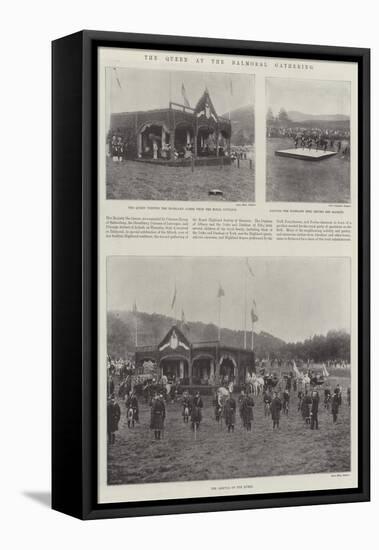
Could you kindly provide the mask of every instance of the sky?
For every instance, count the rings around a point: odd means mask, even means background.
[[[266,82],[267,106],[271,108],[276,116],[282,106],[288,111],[298,111],[306,114],[317,115],[330,115],[341,114],[350,116],[350,82],[341,81],[309,80],[278,78],[268,78]]]
[[[138,311],[165,315],[180,318],[182,307],[187,321],[198,321],[218,324],[218,290],[220,284],[225,293],[221,303],[221,327],[244,330],[245,278],[247,293],[247,329],[251,329],[250,314],[253,298],[256,303],[256,310],[259,320],[254,327],[255,332],[265,331],[288,342],[301,341],[316,334],[326,334],[327,330],[342,329],[350,332],[350,261],[346,258],[309,257],[304,258],[284,257],[262,257],[248,258],[255,277],[251,276],[246,266],[246,258],[222,257],[170,257],[114,256],[107,259],[107,311],[122,310],[131,310],[136,299]],[[170,309],[176,286],[176,307]]]
[[[171,82],[171,100],[183,104],[183,97],[181,92],[183,83],[190,106],[194,108],[207,86],[214,106],[219,115],[225,114],[231,110],[248,105],[254,104],[254,76],[222,73],[171,71],[143,69],[126,69],[118,68],[116,73],[113,68],[107,68],[106,73],[107,90],[110,95],[110,109],[111,113],[162,108],[168,108],[170,99],[170,80]]]

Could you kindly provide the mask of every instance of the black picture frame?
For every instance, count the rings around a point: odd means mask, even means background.
[[[201,38],[151,35],[93,31],[83,31],[54,41],[52,47],[53,142],[52,195],[53,226],[52,355],[52,508],[82,519],[90,519],[290,506],[366,501],[370,499],[370,115],[370,53],[369,49]],[[358,227],[359,302],[358,355],[359,374],[358,403],[358,431],[359,435],[358,466],[359,487],[355,489],[345,489],[256,495],[168,500],[133,503],[97,504],[97,177],[97,49],[102,46],[224,54],[357,62],[358,66],[359,98]]]

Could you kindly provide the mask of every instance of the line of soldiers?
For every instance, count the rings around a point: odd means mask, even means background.
[[[286,387],[281,398],[279,392],[265,390],[263,394],[264,416],[271,416],[273,429],[279,429],[281,412],[288,417],[290,398],[290,390]],[[298,399],[298,409],[306,425],[310,425],[310,429],[319,429],[319,422],[318,418],[320,397],[318,390],[304,391],[300,390],[297,395]],[[236,421],[237,402],[229,391],[224,399],[217,393],[213,401],[215,413],[215,418],[217,422],[224,420],[228,433],[234,432]],[[182,399],[182,416],[185,423],[191,421],[191,430],[198,431],[202,418],[203,401],[198,391],[193,398],[188,392],[184,392]],[[150,402],[151,413],[150,418],[150,428],[154,433],[154,440],[160,440],[164,438],[164,426],[166,415],[166,408],[163,393],[155,393]],[[252,395],[242,390],[238,400],[239,413],[244,427],[247,431],[251,431],[254,417],[253,410],[255,403]],[[115,436],[121,416],[121,411],[113,393],[108,400],[107,411],[107,427],[109,444],[114,444]],[[328,385],[324,390],[324,407],[331,410],[333,423],[337,422],[339,410],[342,403],[342,391],[338,383],[332,394]],[[128,427],[132,427],[130,422],[139,421],[139,411],[137,395],[132,391],[126,395],[125,404],[127,413]],[[350,407],[350,387],[347,391],[347,400]]]

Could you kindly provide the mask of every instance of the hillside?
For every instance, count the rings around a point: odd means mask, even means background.
[[[134,314],[130,311],[113,311],[108,313],[108,354],[114,357],[124,357],[135,349],[135,335]],[[157,345],[163,338],[174,323],[174,318],[157,314],[151,314],[140,312],[138,316],[138,346]],[[216,340],[218,336],[217,326],[213,324],[207,324],[200,322],[188,322],[185,327],[179,326],[187,338],[192,342]],[[259,356],[266,356],[268,352],[275,352],[282,348],[285,342],[265,332],[258,333],[254,333],[254,347]],[[221,332],[221,339],[224,344],[237,347],[243,347],[244,337],[244,332],[223,328]],[[251,334],[247,334],[247,344],[251,343]]]
[[[341,121],[349,122],[349,116],[340,114],[330,115],[332,114],[326,115],[313,115],[304,113],[297,111],[288,111],[288,116],[290,120],[294,122],[314,121],[343,122]]]
[[[249,105],[230,111],[230,118],[232,126],[232,132],[231,141],[232,145],[250,145],[254,143],[255,139],[255,122],[254,105]],[[222,116],[229,119],[229,112],[222,115]]]

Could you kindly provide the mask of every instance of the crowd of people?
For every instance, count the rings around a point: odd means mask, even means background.
[[[349,158],[350,154],[350,131],[346,130],[328,128],[274,127],[267,127],[267,138],[288,138],[292,140],[295,148],[324,151],[331,151],[339,153],[343,158]]]
[[[195,153],[195,147],[193,139],[186,143],[180,144],[176,143],[174,147],[171,143],[163,143],[158,139],[151,140],[144,145],[141,151],[137,154],[130,145],[127,138],[119,134],[111,134],[108,139],[108,156],[115,162],[121,162],[126,160],[132,154],[141,158],[161,159],[166,160],[191,159]],[[222,157],[229,155],[228,149],[223,141],[217,145],[214,140],[205,140],[202,144],[197,147],[197,156],[201,157],[216,156]],[[237,158],[236,153],[233,153],[233,158]]]
[[[320,388],[298,388],[297,378],[288,376],[284,380],[284,389],[278,384],[265,384],[261,396],[253,396],[247,386],[242,388],[237,400],[231,391],[224,387],[217,388],[213,397],[214,418],[219,426],[225,425],[228,433],[234,432],[236,424],[236,416],[238,410],[243,428],[247,431],[251,431],[254,419],[254,408],[259,398],[261,400],[265,417],[271,417],[273,430],[279,430],[281,415],[289,417],[290,402],[297,399],[297,410],[306,426],[313,430],[319,430]],[[178,397],[181,405],[181,414],[184,424],[189,424],[195,435],[200,428],[203,417],[203,399],[197,390],[192,396],[188,390]],[[164,432],[167,404],[167,397],[158,387],[151,396],[149,403],[150,409],[150,428],[154,433],[154,440],[161,440],[164,436]],[[328,382],[323,386],[324,398],[323,404],[326,412],[331,413],[333,424],[337,423],[339,411],[342,404],[342,389],[338,383],[333,390]],[[107,412],[108,441],[110,445],[115,444],[115,434],[118,430],[121,417],[121,407],[115,396],[114,387],[113,392],[109,394]],[[133,428],[135,424],[139,422],[139,406],[137,394],[131,386],[125,393],[123,398],[125,410],[125,416],[128,428]],[[347,405],[350,406],[351,388],[347,388],[346,395]],[[274,379],[268,375],[267,382]]]

